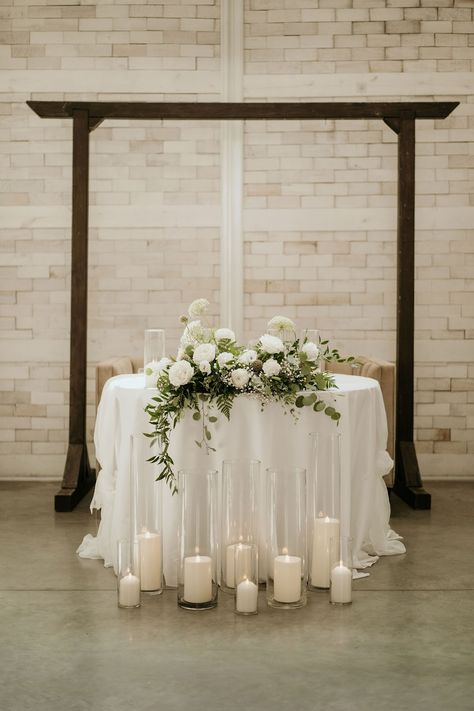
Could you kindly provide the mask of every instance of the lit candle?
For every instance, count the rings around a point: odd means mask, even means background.
[[[302,561],[300,557],[288,555],[287,549],[283,549],[283,555],[276,556],[274,560],[274,596],[275,600],[283,603],[291,603],[300,600],[301,594]]]
[[[137,607],[140,603],[140,579],[130,572],[119,580],[119,605],[123,607]]]
[[[330,599],[331,603],[346,604],[352,602],[352,571],[340,561],[339,564],[332,568],[331,573],[331,580]]]
[[[230,588],[235,588],[235,559],[236,551],[238,548],[239,554],[240,574],[248,576],[251,575],[252,555],[252,546],[238,542],[238,543],[228,545],[226,549],[226,577],[225,584]]]
[[[162,568],[162,556],[161,537],[159,534],[146,531],[137,536],[139,544],[140,562],[140,570],[141,590],[146,591],[155,591],[161,589],[162,585],[161,566]]]
[[[183,596],[185,601],[191,603],[204,603],[212,600],[212,560],[210,556],[197,555],[184,558],[184,592]]]
[[[253,582],[246,578],[237,585],[236,594],[236,611],[242,613],[253,613],[257,611],[258,591],[258,586]]]
[[[335,564],[339,558],[339,547],[340,525],[339,519],[327,517],[323,517],[321,513],[320,516],[314,520],[313,545],[310,577],[311,583],[314,587],[323,588],[329,588],[329,579],[330,567]],[[335,545],[331,546],[331,538]]]
[[[157,370],[158,362],[157,360],[153,360],[146,364],[144,368],[145,378],[145,388],[156,388],[157,381],[158,375]]]

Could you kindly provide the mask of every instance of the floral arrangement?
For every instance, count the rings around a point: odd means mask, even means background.
[[[160,453],[149,460],[159,465],[158,480],[165,480],[174,493],[177,489],[173,467],[174,463],[169,453],[170,435],[186,409],[190,409],[194,420],[202,422],[201,439],[195,441],[196,445],[209,451],[214,451],[210,426],[217,421],[219,412],[229,420],[234,399],[243,394],[257,397],[263,406],[270,401],[279,401],[294,416],[299,408],[310,406],[317,412],[322,412],[338,423],[341,414],[318,397],[318,392],[335,386],[333,377],[319,368],[319,360],[343,362],[354,361],[352,357],[342,358],[337,349],[330,349],[327,341],[311,342],[305,337],[298,340],[295,323],[283,316],[276,316],[269,321],[266,332],[251,348],[237,344],[234,332],[228,328],[211,329],[203,322],[210,303],[205,299],[197,299],[189,306],[189,316],[182,316],[181,321],[185,327],[176,358],[164,357],[145,374],[156,376],[157,394],[145,408],[154,431],[145,435],[160,443]]]

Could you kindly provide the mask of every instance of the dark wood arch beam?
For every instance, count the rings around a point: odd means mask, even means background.
[[[235,103],[213,102],[89,102],[27,101],[28,106],[41,118],[73,120],[72,256],[71,291],[71,327],[69,444],[62,486],[55,498],[55,511],[70,511],[91,487],[96,479],[89,463],[86,440],[87,294],[89,133],[107,119],[140,120],[335,120],[381,119],[398,135],[397,283],[396,414],[395,492],[413,508],[426,509],[431,507],[431,496],[424,490],[413,440],[414,406],[414,310],[415,180],[415,123],[417,119],[445,119],[460,102],[255,102]]]

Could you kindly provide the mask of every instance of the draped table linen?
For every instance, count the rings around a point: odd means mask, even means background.
[[[341,481],[343,508],[341,512],[341,531],[352,538],[354,567],[367,568],[378,560],[378,556],[405,553],[405,546],[389,524],[390,508],[387,490],[382,477],[390,471],[393,463],[386,450],[387,438],[386,414],[379,383],[369,378],[337,374],[335,378],[337,388],[319,392],[319,396],[342,413],[339,425],[322,413],[316,413],[309,407],[299,409],[296,420],[276,402],[266,404],[262,413],[260,400],[245,394],[234,399],[230,421],[220,414],[217,423],[211,426],[213,451],[208,455],[195,444],[195,440],[200,440],[202,424],[192,419],[192,413],[187,411],[171,435],[169,451],[175,463],[174,471],[185,468],[221,469],[223,459],[260,459],[262,472],[268,467],[281,468],[293,466],[305,467],[311,481],[311,433],[341,433]],[[130,435],[152,431],[144,409],[154,395],[154,390],[144,388],[144,374],[115,376],[106,382],[98,408],[94,439],[97,460],[101,467],[90,509],[101,509],[101,518],[97,536],[86,535],[78,549],[80,557],[104,559],[104,565],[116,568],[117,540],[129,537],[130,497]],[[163,486],[163,566],[166,585],[176,585],[178,551],[177,546],[178,502],[167,486]],[[259,523],[261,541],[265,531],[264,493],[262,489],[259,504]]]

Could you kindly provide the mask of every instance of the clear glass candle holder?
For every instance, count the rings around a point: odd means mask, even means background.
[[[131,435],[131,539],[134,543],[134,550],[139,559],[140,569],[141,590],[151,594],[161,594],[163,590],[163,542],[162,519],[162,496],[163,482],[157,480],[157,470],[155,465],[148,460],[158,453],[156,445],[150,448],[150,439],[141,434]]]
[[[309,485],[308,526],[309,548],[308,552],[309,566],[309,588],[328,590],[330,586],[330,567],[339,559],[340,523],[340,435],[336,433],[328,434],[317,433],[311,435],[311,469]]]
[[[158,362],[165,356],[165,331],[162,329],[146,329],[144,333],[144,362],[145,384],[145,388],[156,388],[158,374],[157,369]]]
[[[245,615],[253,615],[258,613],[258,548],[256,544],[251,545],[239,543],[234,548],[235,601],[234,609],[236,614]]]
[[[285,469],[267,469],[267,523],[268,527],[267,544],[267,602],[269,606],[287,609],[301,607],[306,604],[307,571],[306,548],[306,470],[295,467]]]
[[[220,554],[220,584],[222,589],[227,592],[235,593],[235,550],[238,545],[241,551],[246,551],[250,557],[252,545],[258,544],[257,521],[257,491],[260,469],[260,462],[256,460],[238,459],[223,461],[221,517]]]
[[[330,569],[330,591],[329,600],[332,605],[348,605],[352,603],[352,539],[345,537],[341,537],[339,548],[339,558],[335,564],[331,564]]]
[[[218,472],[214,470],[194,470],[189,469],[178,472],[178,490],[180,513],[178,532],[178,589],[177,594],[178,606],[190,610],[200,610],[214,608],[217,604],[218,591],[217,578],[217,498]]]
[[[140,607],[140,582],[139,561],[134,555],[132,542],[128,539],[120,539],[117,544],[117,582],[118,604],[118,608],[135,608]]]

